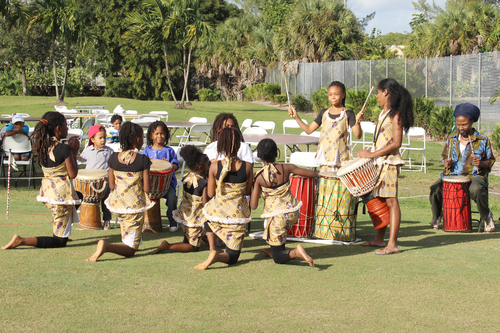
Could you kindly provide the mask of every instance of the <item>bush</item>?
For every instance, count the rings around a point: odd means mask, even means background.
[[[346,108],[353,111],[356,115],[361,110],[369,92],[368,90],[358,89],[347,89],[346,96]],[[382,110],[377,101],[376,96],[372,93],[367,103],[366,109],[364,113],[363,119],[366,121],[370,121],[377,122],[378,116]]]
[[[106,90],[104,94],[105,97],[118,97],[122,98],[143,99],[147,99],[148,86],[148,82],[145,80],[132,80],[131,78],[123,77],[106,77]]]
[[[331,105],[329,101],[328,100],[328,91],[326,87],[312,93],[312,96],[313,110],[317,112],[320,112],[321,110],[329,108]]]
[[[220,101],[221,99],[221,90],[217,89],[203,88],[205,89],[201,89],[195,94],[198,95],[200,101]]]
[[[245,97],[246,101],[271,101],[273,96],[281,93],[281,86],[278,84],[261,83],[250,87],[248,87],[243,90]]]
[[[423,127],[429,131],[431,114],[437,107],[434,102],[434,99],[430,98],[426,98],[423,96],[419,98],[419,97],[414,98],[414,121],[415,119],[414,126],[417,127]]]
[[[498,124],[497,127],[493,133],[491,137],[491,142],[493,147],[496,151],[500,153],[500,124]]]
[[[288,103],[288,99],[286,94],[277,94],[272,97],[272,102],[277,103],[279,103],[281,105],[286,104]]]
[[[435,137],[442,138],[446,137],[453,132],[454,123],[453,114],[454,108],[450,105],[444,107],[438,108],[434,108],[431,114],[430,121],[430,133]]]
[[[302,95],[298,94],[299,95],[292,95],[291,98],[291,103],[295,108],[298,111],[311,111],[312,107],[311,102]]]
[[[161,92],[161,96],[164,101],[173,101],[173,99],[172,95],[170,91],[166,91],[162,93]]]

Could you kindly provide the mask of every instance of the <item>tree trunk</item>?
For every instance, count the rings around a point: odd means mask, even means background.
[[[180,104],[178,103],[173,90],[171,83],[169,74],[168,59],[167,49],[165,43],[163,43],[163,45],[165,64],[166,72],[168,85],[173,98],[176,105],[175,108],[185,108]]]
[[[192,105],[189,101],[187,89],[187,85],[188,81],[190,64],[191,59],[192,49],[190,48],[188,52],[188,56],[187,65],[184,71],[184,81],[183,96],[183,98],[185,93],[187,105]]]
[[[64,76],[62,85],[62,89],[60,98],[60,102],[64,102],[65,93],[67,81],[68,74],[69,68],[69,48],[70,50],[69,43],[69,39],[66,35],[66,46],[65,59]]]
[[[57,72],[55,54],[55,33],[53,28],[52,30],[51,47],[52,57],[53,71],[54,77],[54,81],[56,93],[56,99],[58,103],[59,101],[59,91],[57,77]]]
[[[185,67],[186,65],[186,50],[187,49],[183,48],[182,66],[184,77],[185,79],[186,75]],[[180,103],[184,106],[185,91],[185,87],[183,87],[182,98],[181,96],[181,101]]]
[[[23,96],[28,96],[27,88],[26,73],[26,69],[24,60],[23,60],[20,65],[22,82],[22,88]]]

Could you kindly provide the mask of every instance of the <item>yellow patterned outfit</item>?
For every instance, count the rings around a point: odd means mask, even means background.
[[[193,195],[184,190],[183,193],[183,197],[178,209],[173,211],[173,217],[176,222],[180,223],[189,242],[193,247],[199,247],[203,232],[204,222],[207,220],[203,214],[203,200],[202,196]],[[203,177],[193,172],[191,172],[183,176],[183,186],[190,188],[199,188],[198,180],[203,178]]]
[[[398,177],[400,169],[400,166],[405,164],[405,161],[401,157],[398,148],[387,155],[378,157],[374,161],[378,168],[380,176],[376,185],[372,193],[373,197],[382,197],[386,198],[393,197],[397,197],[398,187]],[[381,114],[378,121],[375,132],[376,141],[372,151],[376,151],[393,142],[393,138],[392,119],[387,114],[391,110],[388,110],[385,114]]]
[[[329,110],[326,110],[323,114],[321,127],[321,132],[319,140],[319,145],[317,153],[315,157],[316,162],[320,167],[321,171],[337,171],[340,167],[351,159],[351,155],[350,148],[348,144],[349,126],[348,118],[345,110],[342,111],[339,117],[335,119],[331,119],[329,115]]]
[[[298,201],[290,192],[290,182],[288,181],[276,188],[262,187],[262,196],[264,200],[264,209],[261,218],[265,219],[265,226],[263,238],[270,246],[279,246],[286,243],[287,235],[287,230],[299,219],[299,211],[303,203]],[[273,183],[276,179],[277,170],[274,164],[270,163],[256,173],[256,177],[261,173],[264,180],[269,183]]]
[[[222,170],[217,181],[216,195],[204,206],[203,211],[204,216],[209,222],[208,224],[214,233],[226,244],[227,248],[236,251],[241,251],[246,229],[246,223],[250,222],[252,218],[248,202],[245,195],[246,191],[247,181],[240,183],[231,183],[223,181],[230,169],[232,160],[231,157],[226,156],[222,162]]]
[[[43,202],[52,213],[53,221],[53,234],[58,237],[65,238],[71,236],[72,225],[70,222],[70,217],[73,222],[80,222],[74,206],[82,203],[78,197],[70,179],[64,162],[58,166],[54,167],[42,167],[44,177],[41,182],[40,192],[36,199],[40,202]],[[55,161],[51,150],[48,156]]]
[[[144,191],[143,184],[143,170],[135,172],[113,170],[115,181],[115,187],[106,200],[105,204],[112,213],[116,214],[120,223],[122,240],[124,244],[136,250],[140,246],[144,219],[144,212],[154,206],[154,202],[152,202]],[[122,152],[122,157],[125,161],[131,153],[131,150]],[[143,155],[137,154],[136,158]]]

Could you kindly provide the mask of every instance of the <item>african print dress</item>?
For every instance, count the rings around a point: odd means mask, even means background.
[[[250,222],[252,218],[249,207],[249,203],[245,195],[247,182],[239,183],[231,183],[223,181],[229,171],[231,166],[232,158],[226,156],[222,162],[222,169],[217,184],[216,195],[204,206],[203,211],[205,217],[209,222],[208,224],[214,233],[225,243],[228,248],[237,251],[241,251],[246,229],[245,224]]]
[[[276,188],[270,188],[262,187],[262,196],[264,200],[264,209],[261,218],[265,219],[265,225],[263,238],[270,246],[279,246],[286,243],[287,234],[287,230],[298,220],[302,204],[291,194],[290,189],[291,183],[288,181]],[[272,184],[276,179],[277,170],[274,164],[267,164],[264,168],[257,172],[256,176],[261,173],[265,181]]]
[[[73,222],[79,222],[79,218],[75,206],[81,204],[81,200],[78,197],[69,177],[65,162],[55,167],[42,167],[44,177],[41,182],[40,192],[36,199],[38,202],[43,202],[52,213],[53,221],[53,234],[58,237],[65,238],[71,236],[71,228]],[[49,157],[54,160],[53,155],[49,154]],[[70,222],[70,217],[72,221]]]
[[[141,242],[141,238],[144,220],[144,212],[154,206],[154,202],[152,202],[144,191],[143,184],[143,170],[134,172],[130,171],[125,171],[113,170],[115,181],[115,187],[108,197],[105,201],[106,206],[112,213],[116,214],[120,223],[121,230],[122,242],[128,246],[137,250]],[[131,153],[131,151],[124,151],[121,158],[126,159]]]
[[[372,193],[373,197],[397,197],[398,187],[398,178],[400,167],[406,163],[401,157],[398,148],[389,154],[375,158],[374,162],[378,167],[380,176],[376,185]],[[393,137],[392,120],[386,113],[380,115],[375,132],[376,141],[372,151],[378,150],[393,142]]]
[[[202,210],[203,208],[203,200],[202,196],[193,195],[183,190],[183,197],[178,209],[174,210],[172,215],[176,222],[180,223],[189,242],[189,244],[195,247],[199,247],[201,238],[203,234],[203,227],[206,220]],[[191,172],[183,176],[183,183],[186,188],[199,188],[198,180],[204,178],[193,172]]]
[[[337,171],[340,167],[351,159],[351,155],[350,148],[348,144],[349,127],[348,118],[345,110],[342,111],[339,117],[335,119],[331,119],[329,115],[329,110],[326,110],[323,115],[322,122],[322,127],[319,142],[318,151],[316,155],[316,161],[322,171]]]

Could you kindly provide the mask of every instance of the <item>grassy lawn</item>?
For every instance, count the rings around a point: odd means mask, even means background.
[[[400,255],[375,256],[375,249],[357,245],[339,246],[304,243],[304,247],[314,260],[316,268],[311,268],[303,261],[295,260],[283,265],[277,265],[258,250],[267,247],[265,241],[246,238],[239,263],[230,267],[218,262],[206,271],[197,271],[192,268],[206,259],[208,253],[206,244],[196,253],[176,253],[148,254],[166,238],[170,242],[182,242],[181,228],[176,233],[144,234],[142,244],[135,257],[127,259],[107,253],[96,263],[88,263],[84,260],[92,254],[99,239],[115,243],[121,242],[119,229],[104,231],[80,231],[74,225],[71,243],[63,249],[37,249],[25,247],[0,252],[1,273],[0,294],[0,331],[8,332],[99,331],[134,332],[157,331],[206,332],[254,332],[353,331],[376,332],[383,331],[442,332],[498,331],[500,323],[496,310],[500,307],[500,285],[496,276],[500,258],[499,233],[486,234],[470,233],[447,233],[430,229],[431,212],[427,197],[430,185],[439,177],[441,144],[430,141],[427,146],[428,172],[403,172],[399,181],[402,221],[399,237]],[[111,110],[118,104],[144,113],[154,110],[168,110],[171,120],[183,120],[193,116],[207,117],[211,122],[218,112],[234,112],[240,122],[247,118],[276,121],[276,133],[282,133],[281,122],[287,118],[286,112],[252,103],[209,103],[195,102],[186,116],[186,110],[174,110],[171,102],[147,102],[110,98],[67,98],[68,106],[85,105],[104,105]],[[35,200],[38,190],[28,190],[25,182],[19,182],[18,188],[11,188],[10,217],[5,220],[6,190],[0,184],[0,245],[6,244],[15,233],[25,236],[51,236],[51,219],[47,208]],[[53,109],[54,98],[1,97],[2,113],[23,112],[36,116]],[[500,189],[500,177],[490,175],[490,206],[496,219],[500,213]],[[369,217],[359,209],[357,236],[364,240],[371,239],[375,233]],[[262,206],[252,212],[251,232],[262,230]],[[290,241],[287,248],[296,246]],[[477,222],[472,225],[477,232]]]

